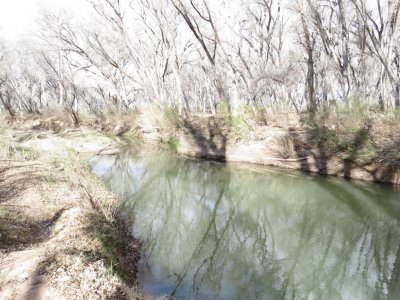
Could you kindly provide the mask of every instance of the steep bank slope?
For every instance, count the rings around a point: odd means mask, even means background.
[[[398,116],[391,118],[384,116],[378,116],[374,118],[354,119],[347,117],[330,120],[315,120],[296,124],[292,127],[286,126],[277,126],[268,122],[256,124],[248,122],[244,119],[222,118],[198,116],[192,116],[188,118],[178,118],[171,122],[164,121],[137,127],[138,135],[144,140],[151,143],[168,144],[181,154],[198,157],[223,161],[246,162],[274,166],[349,178],[396,184],[400,184],[400,124]],[[145,124],[146,120],[142,119],[137,123]]]

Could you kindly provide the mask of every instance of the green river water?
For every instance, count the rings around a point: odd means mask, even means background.
[[[123,214],[134,222],[131,234],[143,241],[138,277],[140,286],[152,296],[164,296],[179,299],[400,299],[400,202],[399,191],[390,186],[359,182],[352,182],[336,178],[310,175],[296,172],[242,164],[226,164],[201,160],[180,158],[168,153],[155,153],[142,156],[133,150],[114,156],[97,156],[90,161],[91,167],[123,201]]]

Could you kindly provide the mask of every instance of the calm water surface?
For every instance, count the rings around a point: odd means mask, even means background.
[[[92,168],[124,202],[124,214],[135,222],[131,234],[143,241],[139,271],[139,284],[152,296],[170,296],[177,299],[400,299],[400,201],[399,192],[390,186],[349,182],[345,180],[246,165],[234,165],[180,158],[167,153],[142,156],[132,151],[115,156],[94,157],[90,162]]]

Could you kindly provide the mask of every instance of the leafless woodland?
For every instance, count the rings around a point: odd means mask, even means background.
[[[38,113],[57,107],[75,113],[82,109],[97,111],[112,105],[122,109],[143,107],[149,104],[176,109],[180,113],[187,111],[214,114],[222,104],[233,112],[249,107],[253,109],[268,109],[289,108],[299,111],[307,110],[312,111],[323,105],[327,106],[356,99],[365,102],[371,109],[390,110],[400,107],[400,28],[399,21],[400,1],[395,0],[148,0],[90,0],[91,11],[84,20],[75,18],[64,11],[44,11],[39,21],[40,27],[27,38],[14,43],[3,41],[0,45],[0,107],[12,116],[19,112]]]

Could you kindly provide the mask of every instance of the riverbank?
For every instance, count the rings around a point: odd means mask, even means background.
[[[180,154],[226,162],[242,162],[274,166],[302,171],[382,183],[400,184],[400,113],[394,112],[378,113],[362,107],[337,107],[326,111],[322,109],[314,114],[289,112],[269,113],[257,111],[235,115],[221,112],[217,116],[207,115],[179,115],[172,111],[163,111],[155,109],[132,113],[109,113],[103,121],[98,119],[89,121],[89,124],[94,124],[97,129],[128,138],[138,138],[150,144],[168,146]]]
[[[0,135],[0,299],[143,299],[147,297],[136,287],[136,265],[139,258],[140,242],[131,238],[127,231],[127,224],[118,218],[118,199],[105,189],[104,184],[87,168],[87,159],[101,150],[108,149],[118,146],[116,141],[87,129],[64,129],[57,132],[50,130],[38,130],[30,128],[11,129],[2,127]]]
[[[189,122],[185,121],[181,123],[172,139],[173,146],[178,153],[191,156],[228,162],[244,162],[291,169],[320,174],[381,183],[400,184],[400,145],[399,124],[396,120],[393,124],[380,124],[383,119],[367,120],[358,124],[328,124],[317,121],[293,127],[278,127],[262,124],[248,127],[244,129],[236,125],[226,125],[226,120],[213,120],[201,118],[195,118]],[[223,125],[213,125],[214,123]],[[167,141],[171,141],[171,136]]]
[[[226,162],[247,162],[378,182],[400,184],[400,118],[396,115],[374,115],[357,116],[349,114],[339,116],[325,115],[305,116],[289,114],[249,118],[222,114],[218,116],[193,115],[179,116],[175,112],[150,110],[146,112],[110,112],[102,116],[82,115],[80,127],[75,127],[73,121],[60,113],[44,116],[23,116],[11,121],[2,115],[0,134],[0,298],[5,299],[81,299],[85,294],[97,299],[141,299],[146,297],[135,285],[140,242],[132,239],[126,230],[127,226],[118,217],[118,199],[107,191],[100,179],[94,176],[87,166],[87,159],[96,154],[116,154],[121,146],[140,140],[156,147],[168,147],[181,154]]]
[[[111,137],[116,136],[128,142],[139,140],[151,145],[171,148],[179,154],[227,162],[244,162],[300,170],[308,172],[383,183],[400,184],[400,114],[396,112],[387,112],[383,114],[369,110],[365,107],[355,105],[351,108],[337,106],[328,110],[321,109],[312,115],[308,113],[282,112],[273,113],[260,110],[256,110],[235,115],[225,112],[219,112],[216,116],[191,114],[179,115],[174,111],[152,107],[139,111],[130,111],[108,110],[97,115],[82,113],[80,117],[80,125]],[[17,119],[13,126],[17,128],[28,128],[41,131],[46,130],[58,131],[73,127],[74,121],[56,112],[45,117],[26,117]]]

